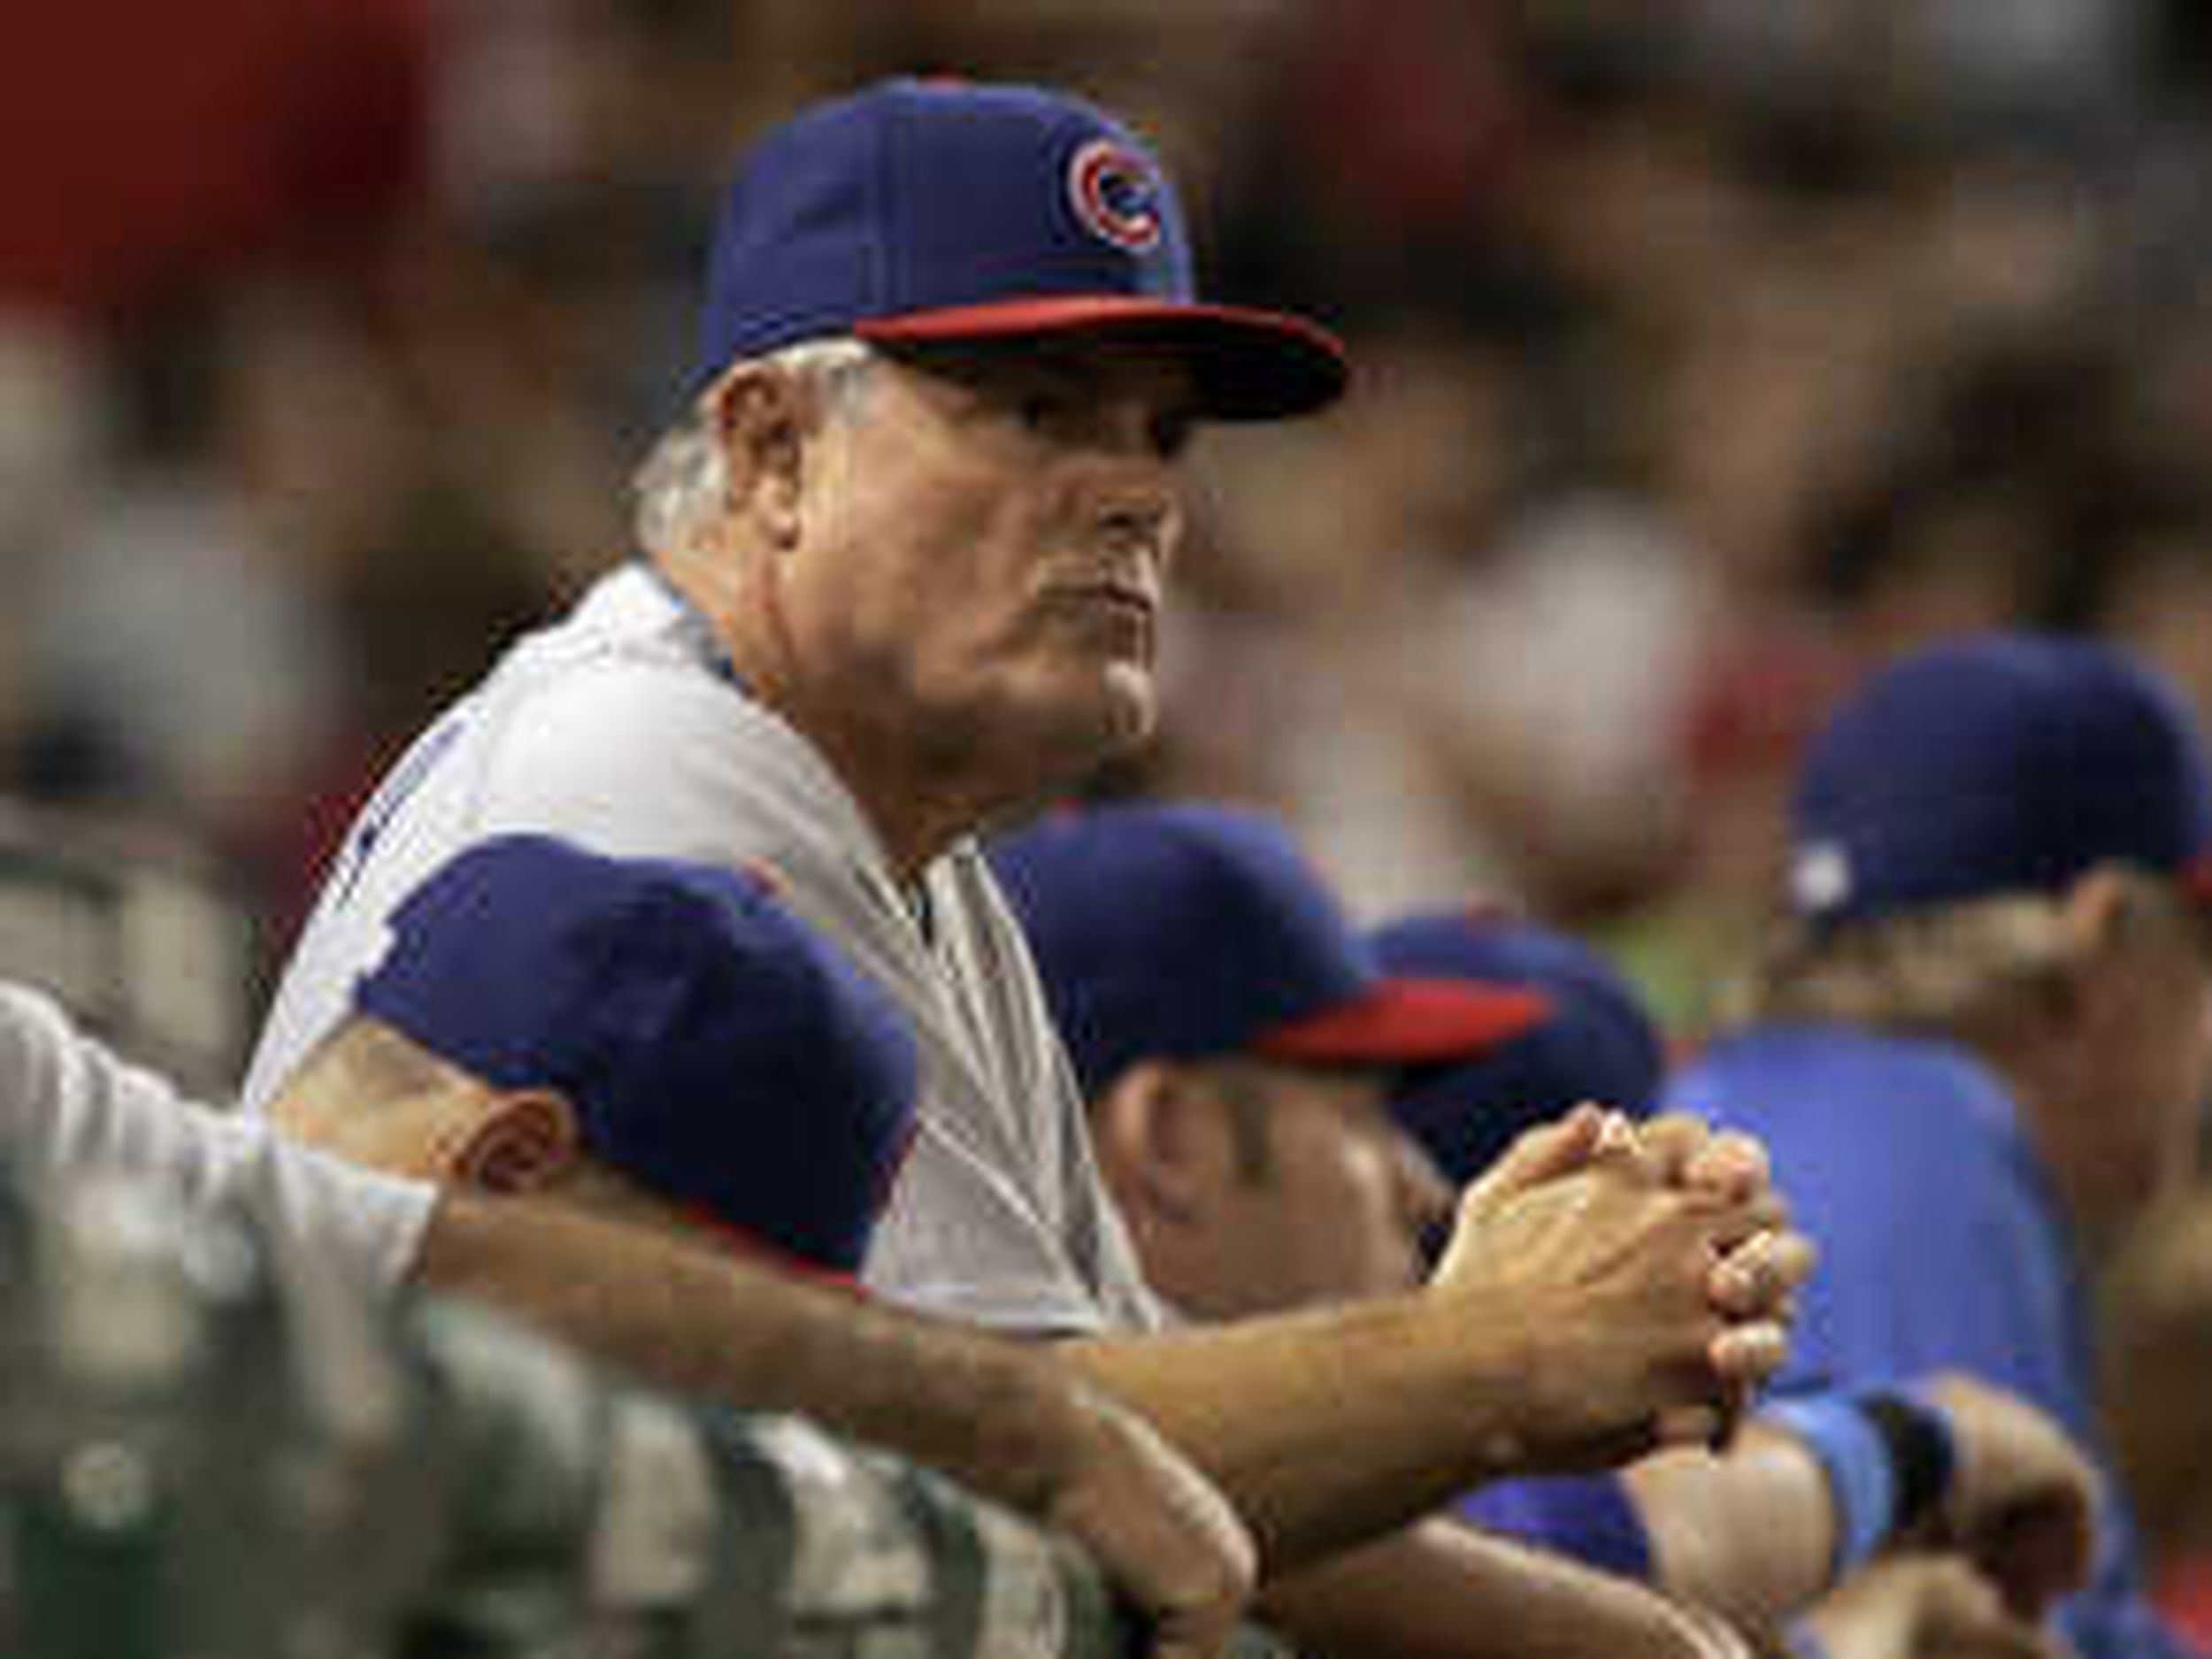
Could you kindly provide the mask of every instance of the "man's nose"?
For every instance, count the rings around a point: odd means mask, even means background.
[[[1118,476],[1104,486],[1095,520],[1115,547],[1148,555],[1156,574],[1164,575],[1171,562],[1181,535],[1183,518],[1180,498],[1171,480],[1134,474]]]

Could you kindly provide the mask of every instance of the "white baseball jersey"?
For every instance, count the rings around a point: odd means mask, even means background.
[[[858,805],[813,746],[740,687],[705,624],[650,566],[634,563],[603,579],[565,620],[516,644],[481,686],[428,729],[389,775],[338,852],[265,1025],[244,1091],[250,1107],[265,1105],[315,1042],[346,1017],[351,988],[383,950],[387,918],[413,886],[465,846],[502,833],[547,833],[611,856],[683,857],[766,870],[791,903],[888,987],[915,1031],[922,1058],[918,1130],[874,1238],[864,1277],[879,1292],[948,1316],[1020,1331],[1069,1332],[1155,1322],[1157,1314],[1094,1167],[1079,1098],[1022,937],[978,849],[964,843],[933,864],[913,899],[902,887]]]
[[[73,1171],[111,1170],[167,1182],[185,1206],[215,1208],[250,1201],[280,1248],[317,1250],[363,1283],[383,1286],[397,1283],[413,1264],[435,1195],[431,1187],[360,1169],[280,1141],[264,1123],[244,1121],[183,1099],[158,1076],[124,1062],[77,1027],[50,997],[27,987],[0,980],[0,1152],[31,1179]]]

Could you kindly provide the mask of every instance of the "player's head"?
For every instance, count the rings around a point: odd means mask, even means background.
[[[1368,938],[1387,972],[1458,979],[1476,986],[1523,988],[1542,995],[1546,1011],[1532,1027],[1483,1054],[1411,1071],[1392,1102],[1392,1110],[1447,1176],[1462,1186],[1477,1178],[1521,1133],[1563,1115],[1581,1102],[1595,1101],[1639,1118],[1649,1115],[1663,1080],[1665,1049],[1655,1023],[1633,987],[1600,953],[1563,930],[1492,908],[1464,907],[1404,915],[1372,930]]]
[[[2200,736],[2185,702],[2163,679],[2121,651],[2082,639],[2018,633],[1985,634],[1939,644],[1907,656],[1847,698],[1809,747],[1794,788],[1789,897],[1797,914],[1822,926],[2009,895],[2057,895],[2097,864],[2123,864],[2201,889],[2212,849],[2212,787]]]
[[[1120,122],[1080,101],[1041,88],[901,80],[809,109],[752,146],[723,201],[710,264],[697,365],[698,422],[648,465],[644,545],[702,586],[726,583],[741,669],[757,691],[833,749],[934,740],[938,751],[1008,775],[1079,772],[1148,732],[1154,717],[1153,660],[1164,575],[1182,529],[1177,457],[1194,420],[1271,419],[1325,405],[1345,381],[1340,347],[1303,319],[1201,301],[1181,213],[1158,159]]]
[[[1387,1112],[1386,1096],[1400,1068],[1476,1054],[1525,1029],[1541,1015],[1541,1000],[1525,992],[1385,974],[1324,883],[1279,826],[1259,814],[1211,805],[1118,805],[1055,816],[993,848],[993,861],[1028,934],[1054,1013],[1091,1110],[1102,1158],[1157,1286],[1194,1314],[1234,1314],[1324,1298],[1405,1288],[1417,1276],[1425,1233],[1448,1217],[1449,1191]]]
[[[2024,1094],[2061,1182],[2084,1214],[2131,1202],[2170,1129],[2175,1102],[2198,1098],[2208,1073],[2203,900],[2212,837],[2212,770],[2186,703],[2161,677],[2121,652],[2082,639],[2009,632],[1948,641],[1903,657],[1847,698],[1809,748],[1794,791],[1787,900],[1795,922],[1761,972],[1756,1010],[1770,1015],[1850,1018],[1958,1037],[2001,1057]]]
[[[1107,112],[1057,90],[947,80],[891,80],[805,111],[751,146],[722,202],[711,256],[696,373],[703,387],[735,364],[805,342],[850,336],[879,345],[1130,341],[1153,345],[1186,372],[1194,412],[1204,419],[1267,419],[1321,407],[1340,393],[1346,370],[1337,342],[1296,317],[1200,301],[1187,229],[1171,183],[1146,142]]]
[[[605,858],[545,837],[513,836],[481,843],[434,872],[395,912],[387,954],[355,987],[352,1018],[309,1060],[271,1110],[286,1126],[327,1148],[408,1173],[505,1191],[532,1190],[719,1227],[806,1263],[845,1272],[856,1268],[910,1133],[916,1075],[913,1043],[885,995],[785,907],[764,879],[702,864]]]

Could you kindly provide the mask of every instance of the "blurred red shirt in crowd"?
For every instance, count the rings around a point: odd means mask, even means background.
[[[29,8],[11,20],[7,50],[0,54],[0,303],[96,318],[221,274],[242,258],[275,253],[340,258],[364,243],[421,184],[426,158],[431,0],[197,0],[188,5],[52,4]]]

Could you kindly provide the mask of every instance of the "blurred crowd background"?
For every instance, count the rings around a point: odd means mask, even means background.
[[[1361,913],[1465,895],[1517,903],[1609,944],[1687,1042],[1764,912],[1794,745],[1841,687],[1909,645],[1978,625],[2033,623],[2104,634],[2146,652],[2212,713],[2212,11],[2186,0],[206,0],[188,7],[45,6],[13,21],[0,72],[0,796],[201,853],[236,904],[246,982],[280,956],[326,849],[381,765],[509,638],[628,551],[627,475],[685,393],[699,257],[730,156],[804,100],[897,70],[1048,81],[1094,96],[1153,136],[1181,184],[1212,289],[1315,311],[1352,339],[1356,396],[1325,419],[1202,441],[1194,527],[1170,627],[1165,739],[1094,788],[1204,795],[1279,809]],[[2201,1241],[2170,1256],[2157,1285],[2203,1280]],[[2171,1484],[2186,1526],[2211,1528],[2193,1472]],[[55,839],[0,827],[0,862]],[[2196,1432],[2149,1437],[2155,1470]],[[2170,1300],[2200,1334],[2203,1288]]]
[[[256,961],[281,950],[321,855],[380,764],[509,637],[628,549],[626,475],[685,388],[699,250],[733,150],[804,99],[895,70],[1049,80],[1096,96],[1153,136],[1181,181],[1213,288],[1321,312],[1355,342],[1358,393],[1328,419],[1202,442],[1197,521],[1169,641],[1167,739],[1098,788],[1192,791],[1279,807],[1362,911],[1461,892],[1519,902],[1614,943],[1686,1037],[1763,902],[1792,745],[1839,685],[1908,644],[1980,623],[2043,622],[2121,636],[2212,696],[2212,13],[2177,0],[208,0],[187,9],[41,8],[0,61],[0,793],[156,824],[215,849],[253,919]]]

